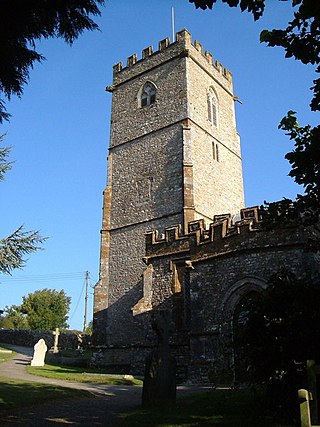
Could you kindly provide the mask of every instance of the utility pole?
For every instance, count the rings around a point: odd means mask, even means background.
[[[85,332],[87,325],[87,315],[88,297],[88,289],[89,277],[89,273],[87,270],[85,273],[85,304],[84,319],[83,332]]]

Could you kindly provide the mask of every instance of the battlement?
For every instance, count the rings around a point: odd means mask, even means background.
[[[139,59],[136,53],[128,57],[126,63],[125,67],[121,61],[113,66],[113,73],[114,77],[123,71],[132,68],[137,64],[140,64],[147,59],[167,50],[176,45],[181,45],[181,50],[180,55],[185,56],[192,54],[192,50],[197,51],[207,62],[212,68],[228,80],[232,81],[232,75],[230,71],[221,64],[218,60],[214,60],[213,55],[208,51],[203,52],[203,47],[196,39],[192,44],[192,35],[185,29],[184,29],[176,33],[175,40],[171,44],[169,37],[159,41],[158,44],[158,50],[154,51],[153,45],[142,50],[141,59]]]
[[[164,233],[160,235],[157,230],[155,230],[146,234],[146,240],[147,256],[156,253],[158,249],[170,246],[171,249],[182,251],[189,250],[191,246],[199,246],[208,243],[218,242],[233,236],[248,236],[248,234],[259,230],[260,218],[259,213],[259,209],[256,205],[255,207],[245,208],[240,211],[240,220],[232,224],[231,214],[225,214],[215,215],[213,221],[206,230],[203,219],[196,220],[188,223],[188,234],[183,234],[181,225],[166,228]]]
[[[206,228],[203,219],[193,221],[188,223],[188,231],[185,235],[180,225],[167,228],[161,236],[156,230],[146,234],[146,252],[145,261],[148,263],[150,259],[157,257],[175,256],[176,258],[180,254],[189,257],[191,261],[202,261],[209,258],[241,251],[266,251],[296,246],[300,247],[306,244],[313,230],[298,226],[292,227],[284,227],[271,230],[267,230],[261,226],[262,223],[259,211],[259,207],[255,207],[245,208],[240,211],[240,220],[233,222],[230,214],[215,215],[212,223]]]

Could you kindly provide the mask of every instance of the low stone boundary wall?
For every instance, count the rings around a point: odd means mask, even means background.
[[[29,347],[33,347],[37,343],[39,339],[43,338],[49,350],[54,344],[54,337],[53,332],[38,332],[29,330],[7,329],[0,329],[0,342],[9,344]],[[60,333],[59,337],[59,341],[58,345],[59,349],[76,349],[80,346],[82,348],[88,348],[90,345],[91,335],[81,334],[81,338],[79,339],[80,334],[72,333]]]

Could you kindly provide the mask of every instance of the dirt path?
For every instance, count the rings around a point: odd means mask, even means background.
[[[92,393],[92,398],[60,401],[51,401],[47,403],[24,408],[7,411],[0,413],[0,426],[49,427],[67,426],[106,427],[115,427],[128,412],[140,406],[141,402],[141,398],[142,388],[133,386],[118,386],[70,382],[57,380],[31,375],[26,372],[26,365],[30,363],[33,348],[10,346],[17,354],[14,358],[6,362],[0,363],[0,376],[4,377],[55,385],[77,389],[87,390]],[[182,386],[178,388],[178,396],[195,393],[201,391],[205,391],[206,387]],[[8,348],[9,344],[3,344]]]

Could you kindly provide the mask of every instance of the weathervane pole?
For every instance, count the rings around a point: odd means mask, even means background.
[[[175,40],[175,36],[174,21],[174,8],[172,5],[171,11],[172,27],[172,42],[176,41]]]

